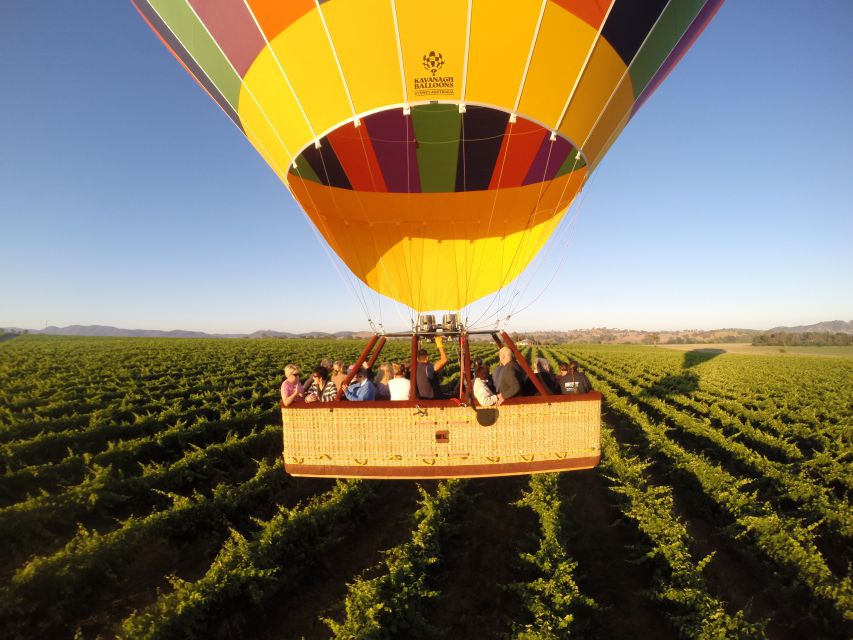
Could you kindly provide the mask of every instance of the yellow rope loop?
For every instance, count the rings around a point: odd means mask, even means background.
[[[528,456],[522,455],[521,456],[522,459],[527,462],[531,462],[534,460],[535,456],[535,454],[532,454]]]
[[[556,458],[561,459],[565,459],[569,456],[568,452],[558,452],[554,454]]]
[[[388,460],[395,461],[401,461],[403,458],[403,456],[399,454],[394,454],[389,457]]]
[[[318,456],[320,458],[318,459],[323,459],[332,460],[332,458],[329,454],[323,453]]]
[[[486,456],[486,458],[489,462],[496,463],[500,462],[500,456],[494,457],[492,457]]]
[[[362,461],[358,459],[354,459],[355,462],[360,466],[366,466],[368,463],[368,459],[364,459],[363,463]]]
[[[304,461],[304,457],[301,458],[291,457],[291,462],[295,464],[302,464]]]
[[[432,460],[428,459],[422,459],[422,462],[427,465],[432,466],[434,466],[436,461],[433,458]]]

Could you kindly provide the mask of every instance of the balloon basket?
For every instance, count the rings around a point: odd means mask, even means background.
[[[505,476],[595,468],[600,459],[601,396],[597,391],[579,395],[548,395],[508,335],[489,332],[499,346],[509,346],[532,382],[536,384],[540,395],[511,398],[498,407],[479,407],[472,394],[468,332],[458,329],[449,331],[420,331],[404,334],[374,335],[360,356],[351,375],[366,363],[372,367],[387,337],[411,336],[413,365],[416,361],[419,340],[437,335],[459,339],[462,363],[459,397],[447,400],[417,399],[405,401],[338,401],[322,403],[298,403],[282,408],[283,434],[283,459],[286,472],[295,476],[384,479],[430,479]],[[411,397],[417,397],[416,386],[412,384]]]

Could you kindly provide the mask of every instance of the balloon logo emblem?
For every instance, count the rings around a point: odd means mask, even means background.
[[[436,74],[444,64],[444,59],[441,53],[436,53],[435,51],[431,51],[423,56],[423,66],[435,76]]]

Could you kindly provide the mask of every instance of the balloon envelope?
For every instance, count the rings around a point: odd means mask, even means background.
[[[635,111],[662,81],[722,4],[720,0],[161,0],[131,0],[164,43],[242,131],[286,185],[337,255],[368,286],[417,310],[458,309],[497,290],[518,276],[544,245],[583,184]]]

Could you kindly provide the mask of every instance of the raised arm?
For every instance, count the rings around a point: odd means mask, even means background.
[[[442,336],[435,336],[435,342],[438,349],[440,357],[438,361],[435,363],[433,368],[435,372],[439,372],[448,362],[448,358],[445,350],[443,344],[443,340]]]

